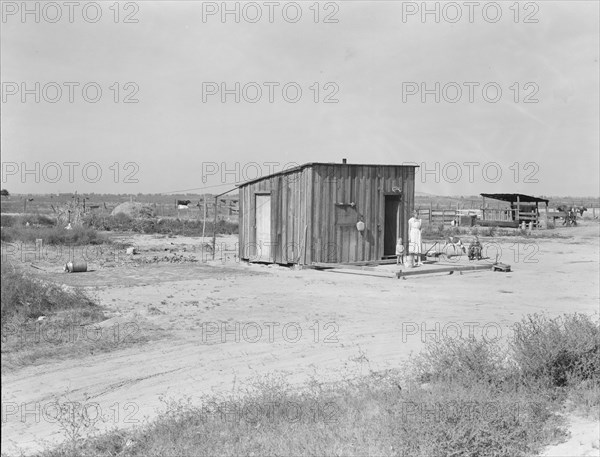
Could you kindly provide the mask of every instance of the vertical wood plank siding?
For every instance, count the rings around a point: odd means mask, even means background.
[[[255,233],[255,194],[271,194],[271,232],[273,262],[283,264],[322,262],[379,260],[383,255],[384,245],[385,195],[392,195],[394,186],[403,189],[400,209],[401,233],[406,249],[408,245],[408,220],[414,207],[415,171],[414,167],[338,164],[310,164],[298,170],[269,177],[240,186],[239,254],[241,259],[250,260],[257,255]],[[357,229],[351,230],[347,226],[336,226],[336,203],[348,205],[353,202],[357,222],[361,216],[366,229],[362,235]]]

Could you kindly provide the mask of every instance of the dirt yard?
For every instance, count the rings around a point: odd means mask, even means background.
[[[93,404],[109,420],[97,424],[100,430],[133,426],[156,414],[163,406],[160,398],[198,398],[199,394],[231,390],[234,383],[272,372],[284,373],[291,383],[302,383],[313,377],[331,380],[359,372],[398,367],[414,352],[419,352],[425,338],[474,331],[474,336],[511,338],[510,326],[526,314],[540,312],[556,315],[566,312],[598,313],[599,297],[599,224],[590,220],[581,226],[552,231],[568,237],[531,240],[512,237],[493,239],[503,248],[500,260],[513,266],[510,273],[485,271],[461,274],[412,277],[402,280],[260,265],[237,264],[233,259],[203,262],[197,248],[204,244],[199,238],[136,236],[133,240],[140,253],[128,258],[121,252],[118,259],[90,261],[90,272],[74,274],[62,273],[63,262],[41,261],[32,272],[67,285],[82,286],[106,306],[113,316],[101,329],[134,339],[146,332],[160,331],[162,336],[146,344],[75,360],[55,360],[3,374],[2,453],[15,454],[39,450],[65,439],[64,433],[47,412],[55,397],[69,391],[69,399]],[[598,425],[580,420],[573,426],[587,430],[583,444],[564,444],[560,455],[598,455],[597,442],[590,444],[589,430],[598,430]],[[5,409],[4,405],[17,405],[17,411]],[[235,238],[219,239],[233,245]]]

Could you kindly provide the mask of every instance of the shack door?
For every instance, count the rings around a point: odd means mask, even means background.
[[[356,224],[358,220],[358,215],[354,207],[346,206],[336,206],[335,215],[336,238],[335,243],[335,259],[327,259],[330,261],[341,263],[353,262],[358,260],[358,255],[357,248],[359,233],[356,228]]]
[[[385,195],[385,209],[384,232],[384,256],[395,256],[397,240],[401,235],[400,229],[402,226],[400,219],[401,215],[401,197],[398,195]],[[402,240],[405,245],[407,240]]]
[[[271,195],[256,195],[255,206],[256,210],[255,214],[256,228],[256,234],[255,238],[257,247],[256,257],[256,261],[261,262],[272,262],[271,249]]]

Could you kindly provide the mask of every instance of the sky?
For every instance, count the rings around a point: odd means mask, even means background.
[[[13,193],[124,193],[225,192],[243,181],[309,162],[336,162],[384,164],[418,163],[416,191],[442,195],[473,195],[483,192],[517,192],[536,195],[600,196],[599,1],[480,2],[471,12],[466,2],[426,2],[431,14],[422,15],[422,2],[364,1],[314,2],[209,2],[189,1],[81,2],[70,12],[68,2],[3,2],[0,38],[2,187]],[[222,15],[225,8],[235,13]]]

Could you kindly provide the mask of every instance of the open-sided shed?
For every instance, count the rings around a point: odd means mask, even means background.
[[[285,264],[338,263],[379,260],[387,256],[395,255],[397,239],[401,237],[406,250],[408,243],[408,232],[407,223],[414,205],[415,165],[375,165],[349,164],[345,163],[309,163],[277,173],[249,181],[239,186],[240,215],[239,220],[239,257],[244,260]]]
[[[539,206],[540,202],[545,204],[545,214],[547,213],[549,200],[524,194],[514,193],[486,194],[482,193],[483,202],[482,209],[482,219],[484,222],[499,223],[495,225],[515,226],[516,227],[523,222],[528,223],[532,222],[535,227],[539,226],[539,216],[540,218]],[[510,204],[510,208],[502,209],[492,209],[486,208],[486,198],[505,202]]]

